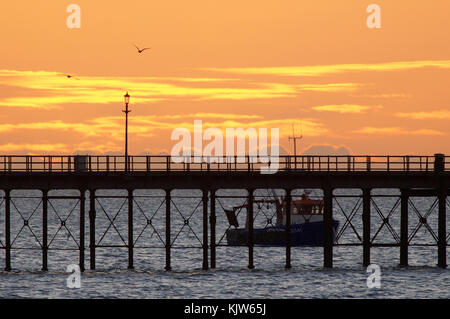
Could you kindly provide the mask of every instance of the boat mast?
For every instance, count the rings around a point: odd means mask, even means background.
[[[276,226],[281,225],[282,221],[282,200],[278,198],[278,197],[274,189],[271,189],[272,194],[275,200],[276,216]]]
[[[295,133],[295,128],[293,123],[292,126],[292,136],[289,136],[288,139],[289,141],[293,140],[294,144],[294,165],[296,170],[297,168],[297,139],[300,140],[303,138],[302,129],[302,123],[300,120],[300,126],[301,132],[300,136],[296,136]]]

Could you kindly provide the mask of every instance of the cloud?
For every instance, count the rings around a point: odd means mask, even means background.
[[[14,96],[0,99],[0,106],[46,109],[59,107],[65,104],[74,103],[99,104],[120,103],[124,92],[130,91],[133,104],[148,103],[180,98],[197,101],[208,100],[242,100],[283,98],[294,97],[303,92],[324,92],[355,91],[359,85],[354,83],[298,84],[247,82],[239,83],[239,87],[217,79],[199,78],[197,82],[194,78],[123,77],[85,76],[79,76],[79,80],[75,79],[69,79],[56,72],[42,71],[26,71],[0,70],[0,85],[5,85],[33,90],[28,96]],[[208,85],[214,81],[215,86]]]
[[[396,113],[395,116],[403,118],[415,119],[419,120],[428,119],[450,119],[450,110],[435,110],[437,111],[424,112],[420,112],[400,113]]]
[[[351,97],[356,97],[375,98],[411,98],[412,96],[411,94],[397,93],[388,93],[386,94],[350,94]]]
[[[313,144],[315,145],[311,145],[302,152],[302,155],[350,155],[351,153],[348,147],[344,146],[336,146],[328,144]]]
[[[361,88],[362,84],[354,83],[332,83],[328,84],[306,84],[298,85],[297,87],[302,91],[323,92],[349,92],[356,91],[360,86]]]
[[[315,106],[311,108],[313,109],[320,112],[326,111],[331,112],[337,112],[342,114],[347,113],[352,113],[354,114],[363,113],[368,110],[373,109],[378,109],[383,107],[381,106],[371,106],[361,105],[345,104],[342,104],[338,105],[327,105]]]
[[[431,129],[408,130],[398,127],[365,127],[358,130],[354,130],[353,133],[366,134],[391,135],[423,135],[421,136],[430,135],[447,135],[447,133]]]
[[[259,119],[263,118],[263,117],[259,115],[249,114],[241,114],[219,113],[204,113],[201,112],[197,113],[193,113],[181,115],[174,115],[158,116],[154,116],[160,118],[165,118],[165,117],[173,119],[178,118],[176,119],[183,118],[189,118],[200,119],[209,118],[211,119],[216,118],[221,119],[219,118],[226,119],[230,118],[237,119]]]
[[[51,144],[37,144],[27,143],[23,144],[9,143],[7,144],[0,145],[0,149],[5,153],[10,152],[35,153],[35,152],[42,153],[47,153],[51,152],[59,154],[66,153],[68,150],[68,145],[59,143]]]
[[[313,118],[299,119],[281,119],[261,120],[261,116],[245,116],[227,117],[233,114],[198,113],[193,113],[186,116],[182,115],[172,117],[167,115],[133,116],[129,121],[129,134],[133,134],[137,137],[151,137],[157,135],[159,131],[169,131],[179,128],[185,128],[191,132],[194,130],[194,119],[203,119],[196,115],[205,115],[205,119],[220,119],[220,121],[213,122],[208,120],[204,120],[202,124],[203,130],[210,128],[217,128],[222,131],[224,137],[226,128],[253,128],[257,129],[262,128],[267,128],[269,133],[271,128],[279,128],[279,133],[280,137],[285,137],[289,135],[292,123],[302,121],[303,134],[310,136],[319,136],[328,132],[324,125]],[[123,141],[123,116],[110,116],[108,117],[99,117],[83,122],[76,123],[60,121],[21,123],[12,124],[8,123],[0,124],[0,132],[12,132],[30,130],[73,132],[80,133],[87,137],[104,137],[115,142],[104,142],[100,145],[90,143],[78,144],[76,148],[87,150],[96,150],[101,152],[112,151],[116,150],[118,141]],[[192,116],[192,122],[186,119]]]
[[[240,74],[267,75],[290,76],[307,76],[311,77],[350,72],[387,71],[398,71],[416,69],[428,67],[446,69],[450,69],[450,60],[423,60],[421,61],[415,61],[393,62],[370,64],[348,64],[326,65],[304,66],[269,67],[249,68],[207,68],[203,70]]]

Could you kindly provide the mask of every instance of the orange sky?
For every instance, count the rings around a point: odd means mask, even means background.
[[[280,128],[281,144],[289,151],[293,150],[287,139],[292,123],[302,123],[304,136],[300,147],[303,152],[311,147],[319,152],[342,146],[353,154],[431,154],[438,152],[450,154],[450,92],[448,88],[450,77],[450,2],[446,0],[373,1],[349,0],[344,1],[328,0],[307,1],[293,0],[162,1],[44,0],[40,1],[22,0],[0,4],[0,35],[0,154],[65,154],[77,152],[116,153],[123,151],[123,95],[128,89],[131,96],[129,148],[132,154],[169,152],[175,142],[170,140],[172,129],[179,127],[191,128],[195,119],[203,120],[205,127]],[[366,8],[371,2],[381,5],[382,29],[368,29]],[[68,29],[66,8],[71,2],[81,6],[81,29]],[[133,45],[152,46],[151,50],[138,55]],[[66,79],[62,74],[75,74],[79,79]]]

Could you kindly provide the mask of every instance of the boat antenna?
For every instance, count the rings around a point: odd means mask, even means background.
[[[295,133],[295,128],[293,123],[292,126],[292,136],[289,136],[288,139],[289,141],[293,140],[294,144],[294,156],[297,156],[297,139],[299,140],[303,138],[302,129],[302,123],[300,120],[300,126],[301,132],[300,136],[296,136]]]

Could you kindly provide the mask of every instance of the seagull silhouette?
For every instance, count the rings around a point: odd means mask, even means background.
[[[135,45],[134,45],[138,51],[139,55],[140,54],[144,51],[152,48],[146,48],[140,49]]]
[[[68,74],[59,74],[66,77],[70,79],[71,78],[73,78],[78,80],[80,79],[72,75]]]

